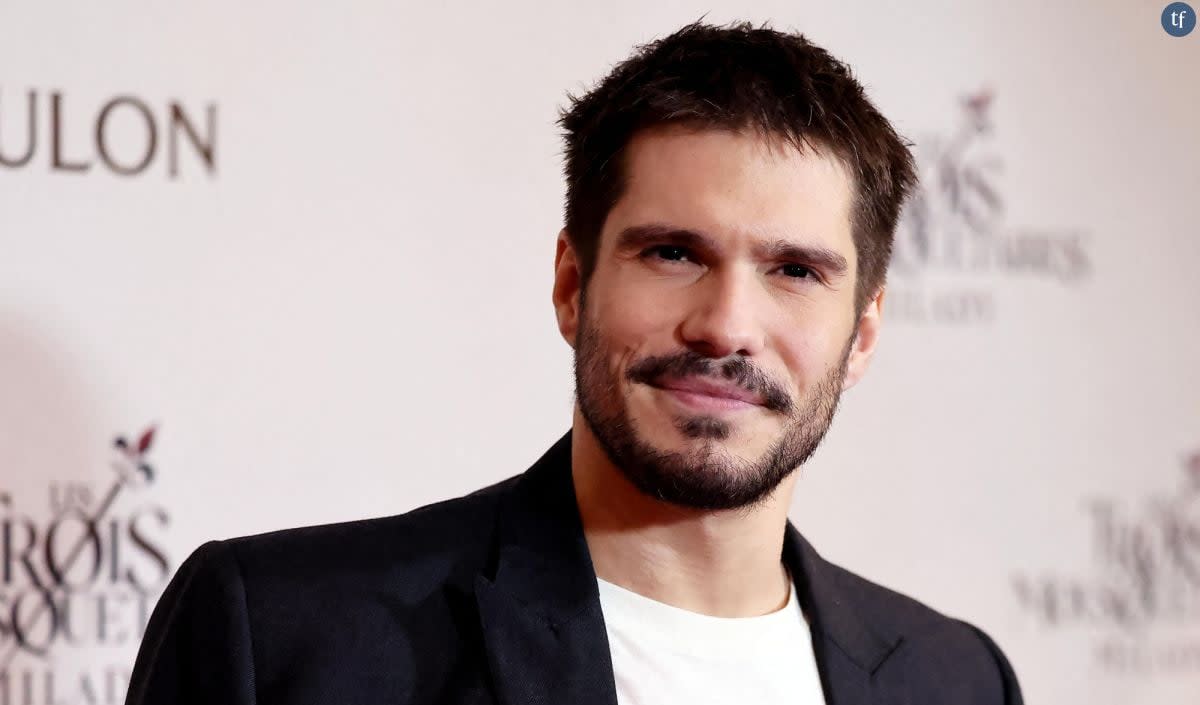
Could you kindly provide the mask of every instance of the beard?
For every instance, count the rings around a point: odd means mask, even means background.
[[[725,379],[759,395],[764,409],[785,417],[785,426],[777,439],[756,460],[736,457],[720,444],[734,432],[732,421],[701,413],[676,415],[675,429],[693,444],[685,451],[662,450],[644,439],[633,423],[616,373],[608,366],[611,357],[598,328],[591,322],[581,299],[580,324],[576,342],[575,363],[576,396],[583,417],[609,459],[635,487],[648,496],[682,507],[703,510],[726,510],[752,507],[766,498],[787,477],[810,458],[824,438],[836,412],[854,336],[847,342],[838,365],[814,386],[807,399],[795,402],[783,386],[773,381],[744,356],[715,359],[687,349],[675,354],[643,358],[630,366],[624,374],[627,382],[653,385],[662,377],[702,376]]]

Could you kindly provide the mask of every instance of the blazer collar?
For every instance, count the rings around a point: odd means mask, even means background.
[[[498,701],[503,705],[548,704],[617,705],[615,683],[593,564],[589,554],[576,502],[571,467],[571,432],[566,433],[520,478],[498,507],[494,564],[476,578],[475,592],[483,630],[484,644]]]
[[[484,642],[499,701],[505,705],[532,703],[570,703],[574,705],[616,705],[615,683],[594,568],[588,550],[578,510],[571,469],[571,434],[570,430],[521,476],[500,503],[492,562],[476,579],[474,586],[484,633]],[[844,571],[826,562],[788,521],[782,556],[796,583],[800,603],[810,623],[818,665],[828,702],[867,702],[871,676],[895,650],[901,636],[866,620],[853,590],[846,590]]]
[[[895,650],[903,637],[879,621],[871,621],[866,617],[865,606],[847,572],[828,562],[819,555],[789,520],[786,526],[783,555],[796,583],[799,600],[815,637],[827,637],[859,669],[868,675],[873,675],[883,663]]]

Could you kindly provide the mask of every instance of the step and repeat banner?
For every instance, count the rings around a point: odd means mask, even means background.
[[[1163,2],[818,3],[805,1],[619,2],[598,3],[232,3],[151,7],[132,2],[0,4],[0,539],[0,705],[120,704],[149,611],[178,564],[203,540],[401,512],[519,473],[568,427],[572,402],[571,351],[558,336],[550,303],[553,253],[563,199],[557,110],[640,44],[702,17],[716,24],[742,18],[802,32],[850,64],[879,106],[915,145],[923,182],[899,232],[880,351],[867,380],[847,394],[826,444],[801,473],[792,518],[827,558],[985,628],[1009,654],[1030,703],[1200,703],[1200,228],[1200,32],[1178,36]]]

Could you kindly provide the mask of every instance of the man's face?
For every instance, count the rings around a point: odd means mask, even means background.
[[[814,451],[831,422],[840,393],[861,375],[874,342],[879,300],[873,300],[862,320],[872,328],[865,344],[855,337],[860,325],[854,311],[856,260],[850,225],[851,182],[838,160],[747,133],[667,127],[639,132],[626,149],[626,189],[603,225],[593,277],[572,304],[559,294],[570,291],[570,264],[561,241],[555,292],[562,330],[575,343],[577,400],[584,419],[613,463],[641,490],[664,501],[700,509],[726,509],[750,505],[764,498]]]

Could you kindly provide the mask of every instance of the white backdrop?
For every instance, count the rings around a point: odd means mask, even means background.
[[[35,127],[29,163],[0,168],[0,691],[11,703],[120,703],[144,610],[181,559],[205,539],[399,512],[519,473],[570,423],[571,353],[557,334],[549,301],[553,251],[563,205],[556,109],[640,44],[706,14],[711,22],[748,19],[799,30],[852,65],[881,108],[918,147],[926,177],[983,173],[994,200],[975,192],[988,226],[974,233],[930,177],[926,252],[906,228],[881,350],[870,376],[847,396],[832,432],[799,483],[793,518],[826,557],[987,629],[1010,655],[1030,703],[1196,703],[1200,689],[1200,284],[1195,199],[1200,189],[1200,33],[1172,39],[1159,26],[1160,5],[1151,2],[831,3],[759,0],[647,3],[213,3],[159,8],[127,2],[0,5],[0,157],[15,162],[29,144],[28,95],[34,94]],[[147,116],[157,139],[145,170],[118,175],[103,160],[131,166],[149,151]],[[118,435],[132,447],[150,425],[158,429],[139,459],[112,447]],[[57,564],[71,587],[41,598]],[[181,132],[172,104],[196,134]],[[119,476],[130,479],[105,506]],[[212,167],[193,142],[212,148]]]

